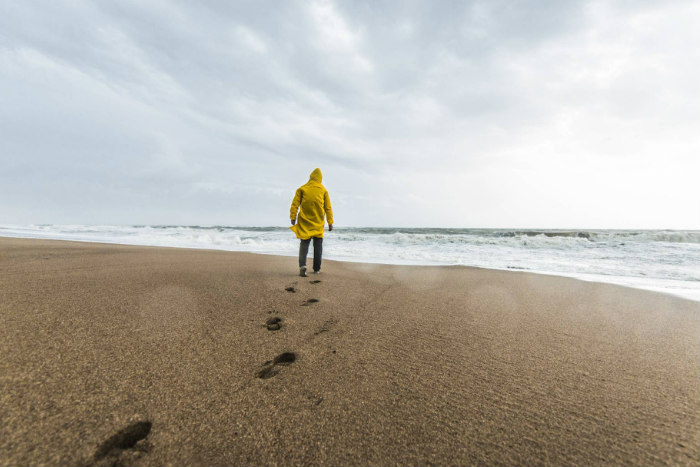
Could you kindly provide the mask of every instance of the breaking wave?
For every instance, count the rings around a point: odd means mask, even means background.
[[[325,238],[324,256],[330,259],[397,264],[459,265],[549,273],[661,291],[700,300],[700,230],[577,230],[547,229],[449,229],[427,228],[337,228]],[[228,250],[293,256],[297,254],[298,243],[287,227],[261,227],[142,225],[124,226],[102,225],[0,225],[0,236],[56,239],[125,244]]]

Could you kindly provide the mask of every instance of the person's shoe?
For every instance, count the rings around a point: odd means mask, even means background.
[[[317,271],[313,271],[314,274],[321,274],[321,271],[319,270]]]
[[[306,266],[303,266],[299,268],[299,275],[302,277],[307,277],[306,270],[307,269]]]

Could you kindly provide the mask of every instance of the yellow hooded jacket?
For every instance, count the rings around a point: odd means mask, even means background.
[[[290,210],[290,218],[297,223],[289,228],[296,234],[297,238],[305,240],[314,237],[323,237],[325,224],[324,221],[324,213],[327,220],[328,224],[333,225],[333,216],[329,194],[325,187],[321,184],[322,178],[322,173],[320,169],[316,167],[311,174],[308,182],[297,189]]]

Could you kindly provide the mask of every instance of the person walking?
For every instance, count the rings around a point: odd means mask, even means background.
[[[312,171],[308,182],[297,189],[290,208],[291,229],[300,240],[299,257],[299,275],[306,278],[306,263],[309,246],[312,238],[314,248],[313,269],[316,274],[320,273],[322,258],[322,246],[325,223],[324,216],[328,223],[328,230],[333,231],[333,214],[329,194],[325,187],[321,184],[322,178],[322,171],[317,168]]]

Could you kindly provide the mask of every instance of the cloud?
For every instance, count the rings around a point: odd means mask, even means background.
[[[276,224],[284,222],[293,191],[315,166],[322,166],[341,225],[386,225],[589,227],[700,227],[699,159],[700,57],[697,24],[700,8],[694,1],[654,2],[500,2],[325,2],[199,4],[190,2],[8,2],[0,6],[0,161],[6,169],[0,175],[0,214],[8,222],[98,222],[103,223]]]

